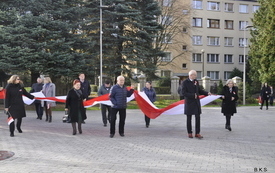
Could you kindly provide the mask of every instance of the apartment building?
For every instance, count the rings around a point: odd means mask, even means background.
[[[170,64],[159,68],[159,76],[177,76],[183,79],[188,78],[188,71],[192,69],[196,70],[198,74],[198,79],[200,79],[204,76],[209,76],[213,80],[227,80],[235,67],[242,71],[244,66],[244,58],[247,58],[248,51],[249,30],[252,26],[251,18],[253,18],[253,14],[259,9],[259,3],[255,0],[175,0],[173,7],[179,7],[175,4],[185,3],[184,7],[187,8],[180,11],[183,17],[188,21],[189,25],[185,25],[187,28],[182,28],[182,32],[172,38],[166,51],[167,52],[166,57],[163,57],[163,61],[167,61],[172,60]],[[165,5],[172,0],[164,0],[160,5]],[[184,52],[182,55],[173,60],[173,56],[180,54]],[[173,40],[184,40],[181,42]]]

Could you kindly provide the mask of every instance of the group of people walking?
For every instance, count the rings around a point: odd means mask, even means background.
[[[112,104],[112,106],[101,104],[101,110],[103,126],[106,127],[109,121],[110,127],[110,138],[114,138],[117,117],[117,113],[119,113],[119,133],[121,137],[125,136],[124,131],[127,103],[127,98],[133,94],[134,86],[129,89],[124,85],[126,79],[122,76],[118,76],[116,84],[112,86],[110,81],[105,81],[98,91],[98,96],[109,94],[109,98]],[[30,93],[35,92],[42,92],[47,97],[55,97],[55,85],[49,77],[45,77],[43,82],[41,78],[37,78],[37,83],[33,84],[29,93],[24,89],[23,84],[18,75],[13,75],[10,78],[6,87],[5,110],[9,116],[17,120],[16,126],[19,133],[23,132],[21,129],[22,118],[26,116],[24,104],[22,97],[24,95],[31,99],[36,99]],[[211,95],[211,93],[203,90],[199,87],[199,82],[196,78],[198,73],[194,70],[189,71],[189,72],[189,77],[181,83],[179,92],[185,100],[184,109],[184,113],[187,117],[186,125],[189,138],[193,138],[192,123],[192,115],[195,115],[195,131],[194,136],[199,139],[204,138],[200,133],[200,114],[202,114],[199,95]],[[73,80],[73,87],[69,91],[66,99],[65,110],[70,118],[70,122],[72,125],[73,135],[76,135],[78,130],[79,134],[82,134],[82,124],[87,117],[83,102],[87,100],[91,89],[89,83],[85,79],[85,75],[81,72],[78,79]],[[225,117],[226,121],[225,128],[232,132],[231,123],[231,117],[237,112],[236,107],[236,102],[238,99],[238,90],[234,85],[233,80],[229,79],[223,88],[221,97],[222,101],[222,106],[221,111]],[[43,114],[43,108],[45,111],[46,121],[52,122],[52,107],[56,106],[55,102],[43,101],[35,100],[34,104],[36,109],[37,119],[42,120]],[[147,81],[142,91],[148,96],[149,99],[153,104],[156,100],[156,93],[151,82]],[[261,91],[261,95],[264,99],[260,108],[261,110],[265,100],[268,109],[267,99],[273,92],[272,88],[265,83]],[[15,125],[13,121],[9,126],[10,128],[10,136],[14,137]],[[150,118],[145,114],[145,126],[148,128],[150,124]],[[75,128],[77,124],[79,128]]]

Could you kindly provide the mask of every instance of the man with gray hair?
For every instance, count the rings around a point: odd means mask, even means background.
[[[187,126],[188,136],[189,138],[193,138],[192,129],[192,115],[195,115],[195,120],[196,118],[195,125],[195,137],[199,139],[202,139],[203,137],[204,136],[200,135],[200,120],[201,108],[199,95],[211,95],[211,93],[209,93],[203,90],[199,87],[199,83],[197,79],[196,80],[197,74],[198,73],[194,70],[190,70],[192,71],[189,71],[189,78],[182,82],[181,86],[182,88],[182,92],[185,99],[184,110],[184,114],[188,115],[187,116]]]
[[[115,134],[116,116],[117,112],[119,112],[119,117],[120,115],[119,122],[119,133],[121,137],[124,137],[124,129],[126,116],[127,98],[128,97],[129,97],[133,94],[134,90],[133,91],[134,86],[131,86],[131,90],[130,88],[129,92],[124,84],[125,80],[126,79],[122,76],[118,76],[117,79],[117,84],[112,87],[110,91],[109,97],[111,102],[112,102],[111,116],[110,131],[110,138],[113,138]]]

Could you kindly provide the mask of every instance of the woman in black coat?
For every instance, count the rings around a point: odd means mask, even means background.
[[[83,94],[80,88],[81,88],[81,84],[79,80],[74,80],[73,84],[73,88],[69,91],[66,100],[65,111],[67,111],[69,112],[69,116],[71,120],[73,131],[73,135],[76,135],[76,121],[78,124],[78,130],[81,135],[82,132],[82,127],[81,129],[82,120],[83,122],[86,118],[86,115],[83,103],[83,101],[85,101]]]
[[[261,110],[264,104],[265,101],[266,103],[266,110],[268,110],[268,101],[270,97],[271,92],[271,88],[269,87],[267,83],[264,83],[264,86],[262,87],[260,95],[261,95],[261,106],[260,108]]]
[[[30,94],[24,89],[23,84],[20,80],[19,76],[17,75],[12,75],[8,81],[7,80],[8,85],[6,86],[5,103],[5,110],[9,116],[10,116],[14,119],[17,119],[17,123],[16,126],[19,133],[22,133],[21,126],[23,116],[24,117],[26,117],[26,115],[24,103],[22,98],[22,94],[23,95],[31,99],[34,99],[34,96]],[[15,125],[13,121],[9,126],[10,130],[10,136],[13,137],[14,137],[14,135]]]
[[[238,95],[237,88],[235,87],[232,79],[228,79],[225,86],[223,87],[222,94],[224,96],[220,97],[223,99],[222,104],[222,108],[221,112],[223,113],[226,118],[225,130],[226,129],[228,129],[229,131],[233,130],[231,128],[230,122],[231,118],[232,115],[233,117],[234,113],[237,113],[236,106],[236,102],[238,99]]]

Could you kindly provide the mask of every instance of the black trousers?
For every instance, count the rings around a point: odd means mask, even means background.
[[[18,129],[21,129],[22,119],[23,118],[18,118],[14,120],[14,122],[12,122],[9,126],[10,132],[13,133],[14,133],[15,130],[15,120],[17,120],[16,126],[18,131]]]
[[[101,108],[102,118],[103,124],[107,124],[107,119],[110,123],[111,106],[106,105],[102,104],[101,103]],[[107,112],[108,110],[108,114],[107,116]]]
[[[226,116],[225,114],[226,120],[226,125],[230,126],[231,122],[229,121],[231,121],[231,117],[232,115],[231,114],[227,114]]]
[[[264,103],[265,101],[266,103],[266,107],[268,110],[268,104],[269,98],[265,98],[267,99],[262,99],[261,108],[263,107]]]
[[[110,130],[110,134],[115,134],[116,119],[117,117],[116,115],[118,111],[119,113],[119,134],[124,134],[124,130],[126,115],[126,109],[121,109],[111,108],[111,119]]]
[[[150,125],[150,118],[145,115],[144,114],[145,118],[145,121],[146,125]]]
[[[41,118],[42,118],[43,114],[43,108],[41,104],[42,103],[35,103],[36,112],[38,117]]]
[[[198,115],[195,115],[195,131],[196,133],[194,134],[199,134],[200,132],[200,114],[196,114]],[[192,115],[187,115],[187,128],[188,134],[191,134],[192,132]]]

